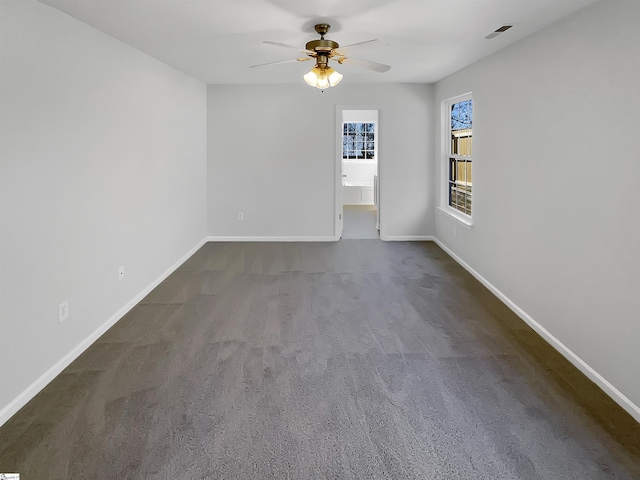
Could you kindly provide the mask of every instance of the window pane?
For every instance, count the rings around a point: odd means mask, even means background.
[[[455,162],[457,163],[456,172],[457,172],[456,177],[459,183],[460,182],[466,182],[466,172],[465,163],[460,161]]]
[[[473,104],[471,99],[466,101],[459,102],[451,106],[451,153],[457,155],[472,156],[472,137],[473,115]]]
[[[449,158],[449,179],[448,183],[449,193],[449,206],[467,215],[471,215],[472,205],[472,198],[471,194],[472,186],[472,153],[473,101],[470,99],[455,103],[450,106],[450,154],[464,158]]]
[[[449,205],[455,207],[456,201],[455,202],[456,197],[455,196],[455,184],[451,182],[450,181],[449,188]]]
[[[472,105],[472,100],[462,101],[451,106],[451,130],[455,130],[472,129],[472,114],[473,110]]]

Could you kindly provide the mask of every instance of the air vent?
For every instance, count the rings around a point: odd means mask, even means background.
[[[503,25],[503,26],[499,28],[484,38],[486,39],[490,39],[495,38],[495,37],[511,28],[512,28],[513,25]]]

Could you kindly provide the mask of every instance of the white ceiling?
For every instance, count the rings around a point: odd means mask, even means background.
[[[377,38],[384,42],[382,46],[363,48],[352,56],[391,65],[391,70],[385,73],[370,72],[353,66],[341,65],[339,69],[351,83],[396,82],[432,83],[498,50],[595,1],[591,0],[39,0],[88,24],[157,59],[209,84],[298,83],[311,66],[309,62],[293,63],[250,69],[250,65],[296,58],[296,51],[261,43],[266,40],[304,47],[306,42],[318,38],[312,26],[323,20],[332,26],[327,38],[344,45]],[[491,40],[483,38],[506,23],[514,25],[512,29]]]

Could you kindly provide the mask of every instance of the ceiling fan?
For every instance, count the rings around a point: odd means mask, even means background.
[[[330,59],[341,65],[344,64],[356,66],[383,73],[390,69],[389,65],[358,59],[349,57],[353,50],[366,45],[382,43],[376,39],[352,44],[342,47],[335,41],[323,38],[330,28],[327,23],[315,24],[315,31],[320,35],[320,39],[310,41],[306,44],[304,49],[290,45],[277,42],[265,41],[264,43],[280,47],[297,50],[307,56],[288,60],[253,65],[249,68],[263,67],[263,66],[306,61],[315,59],[315,66],[303,78],[308,85],[321,89],[336,86],[344,77],[328,64]]]

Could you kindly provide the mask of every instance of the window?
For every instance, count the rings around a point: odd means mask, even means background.
[[[367,159],[372,160],[376,158],[375,151],[375,123],[363,123],[345,122],[343,125],[343,159]]]
[[[448,165],[448,205],[458,211],[471,217],[472,207],[472,140],[473,118],[473,102],[470,96],[466,96],[462,100],[458,99],[454,102],[448,103],[448,124],[449,138],[447,151]]]

